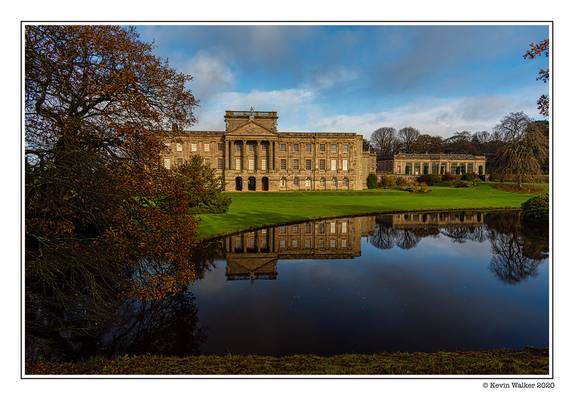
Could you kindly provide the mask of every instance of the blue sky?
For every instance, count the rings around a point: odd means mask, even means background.
[[[392,25],[388,26],[319,26],[307,25],[173,26],[137,26],[143,40],[155,42],[157,55],[168,59],[175,68],[195,77],[189,86],[201,103],[196,112],[199,122],[191,129],[223,129],[223,113],[229,109],[248,109],[252,106],[258,110],[279,112],[279,129],[286,131],[345,131],[358,132],[368,138],[373,130],[382,126],[414,126],[424,133],[446,136],[461,130],[489,130],[508,112],[523,111],[533,118],[540,118],[536,109],[537,98],[548,91],[548,85],[536,80],[538,69],[547,67],[549,61],[544,57],[526,61],[521,57],[529,44],[548,37],[548,27],[519,25],[439,26]]]

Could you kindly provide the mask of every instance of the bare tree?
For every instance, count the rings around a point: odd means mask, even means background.
[[[508,142],[519,139],[524,135],[528,126],[531,121],[529,117],[523,112],[512,112],[504,117],[499,124],[495,126],[494,131],[497,135],[497,137],[501,138],[503,141]]]
[[[395,152],[398,146],[398,140],[395,128],[389,127],[381,127],[373,132],[371,135],[370,142],[377,152],[383,158],[390,158]]]
[[[497,155],[495,165],[495,169],[502,173],[515,175],[517,183],[520,187],[526,176],[532,175],[541,174],[545,161],[548,156],[548,141],[541,129],[540,125],[532,123],[528,125],[525,133],[509,142],[501,149]]]
[[[414,144],[420,135],[420,131],[412,127],[404,127],[398,131],[398,136],[400,143],[401,150],[407,153],[412,153],[414,150]]]

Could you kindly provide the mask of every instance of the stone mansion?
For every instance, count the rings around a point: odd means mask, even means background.
[[[372,173],[402,175],[444,174],[449,173],[458,175],[467,172],[483,175],[485,170],[485,157],[465,154],[397,154],[390,160],[377,163],[376,153],[363,149],[363,136],[355,133],[317,132],[281,132],[277,130],[277,112],[252,111],[225,111],[225,131],[184,131],[169,139],[161,156],[164,167],[169,169],[182,164],[194,156],[199,156],[223,178],[226,191],[281,191],[304,190],[361,190],[367,188],[367,176]]]
[[[168,143],[162,156],[165,168],[179,165],[196,155],[202,157],[205,163],[215,169],[224,179],[226,191],[271,191],[304,190],[360,190],[365,188],[368,174],[376,171],[376,155],[372,152],[363,150],[363,136],[353,133],[301,132],[277,132],[277,112],[252,111],[225,111],[225,131],[188,131],[176,136]]]

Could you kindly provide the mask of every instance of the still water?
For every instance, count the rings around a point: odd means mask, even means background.
[[[198,324],[202,327],[196,348],[200,354],[235,353],[282,355],[301,353],[330,354],[402,351],[473,350],[504,348],[520,349],[526,346],[547,347],[549,334],[549,289],[547,228],[527,229],[521,226],[517,213],[445,212],[441,213],[412,213],[331,219],[256,230],[216,240],[223,251],[200,281],[193,282],[188,289],[195,297]]]
[[[71,301],[82,288],[67,294],[63,307],[27,309],[26,353],[28,359],[84,359],[94,356],[114,356],[128,354],[190,355],[231,353],[281,355],[308,353],[325,355],[393,351],[445,351],[535,347],[547,347],[549,343],[549,291],[548,226],[524,226],[516,212],[466,212],[407,213],[330,219],[255,230],[205,242],[193,252],[195,258],[189,263],[198,269],[184,275],[167,264],[144,261],[127,281],[167,277],[167,291],[152,290],[144,296],[111,296],[89,306]],[[118,278],[117,287],[122,288],[124,278]]]

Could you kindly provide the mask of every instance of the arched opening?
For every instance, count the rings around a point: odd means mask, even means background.
[[[311,178],[307,177],[305,180],[305,188],[306,190],[310,190],[311,188]]]
[[[295,177],[293,183],[294,189],[299,189],[299,182],[300,182],[298,177]]]
[[[335,189],[336,191],[338,184],[338,182],[336,177],[333,177],[331,181],[332,185],[332,189]]]
[[[478,171],[479,175],[484,175],[483,167],[481,164],[478,168]]]
[[[242,191],[242,178],[240,177],[236,177],[235,182],[235,190],[238,191]]]
[[[263,177],[262,180],[262,190],[264,191],[268,191],[269,189],[269,178],[267,177]]]
[[[256,178],[253,176],[252,176],[248,178],[248,190],[251,191],[255,191],[256,189]]]
[[[326,189],[326,181],[325,177],[321,177],[320,180],[320,189]]]
[[[287,179],[284,177],[282,177],[280,181],[280,186],[281,188],[286,189],[287,187]]]
[[[349,180],[346,176],[343,180],[343,188],[348,190],[349,188]]]

